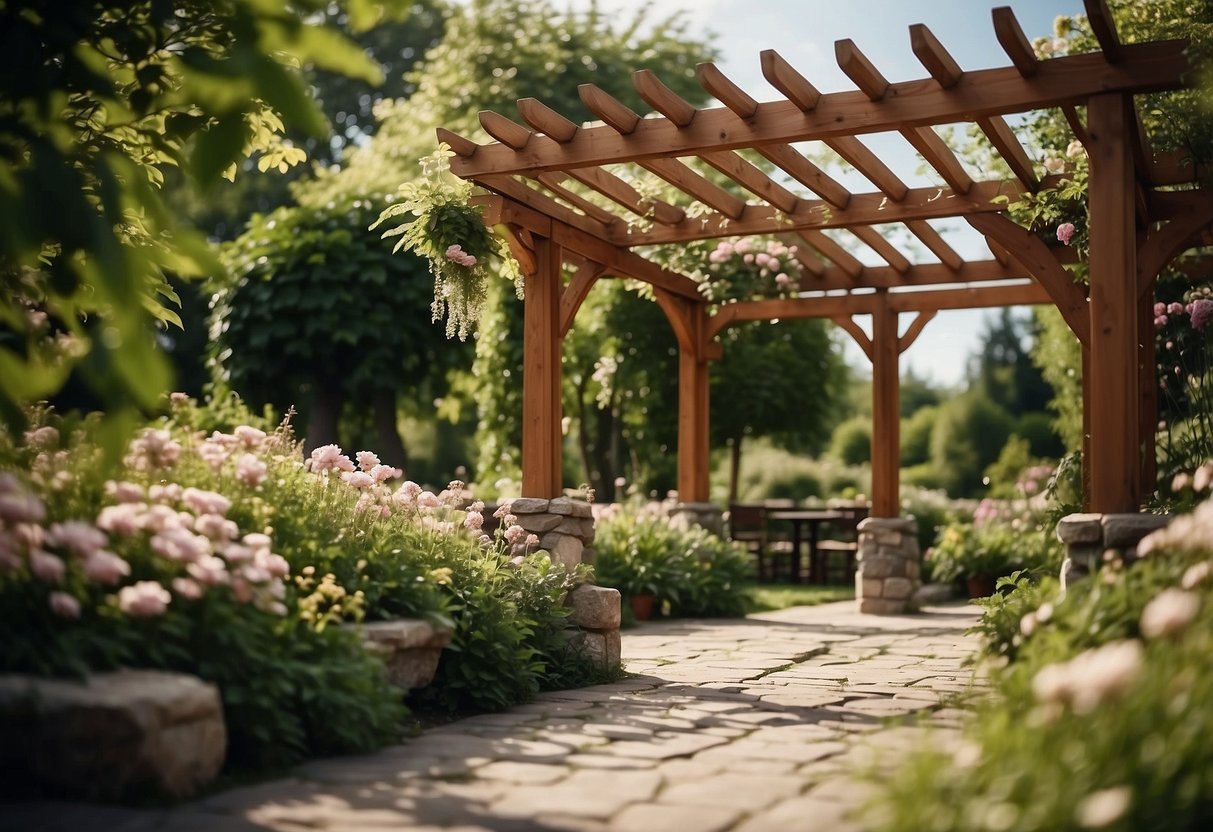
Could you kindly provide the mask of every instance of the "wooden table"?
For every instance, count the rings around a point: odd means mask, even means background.
[[[816,571],[821,568],[818,551],[819,527],[824,524],[844,519],[846,515],[839,511],[830,509],[773,509],[767,511],[768,521],[788,522],[792,527],[792,568],[791,581],[798,584],[801,580],[801,543],[805,539],[801,527],[807,527],[808,531],[810,578],[817,578]]]

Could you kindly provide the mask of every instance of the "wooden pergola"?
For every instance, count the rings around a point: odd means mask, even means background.
[[[782,97],[760,104],[710,63],[698,66],[698,81],[722,106],[697,110],[645,69],[633,74],[635,90],[655,113],[644,117],[592,84],[579,87],[581,101],[603,124],[579,126],[534,98],[517,101],[521,122],[485,110],[479,122],[495,142],[482,145],[442,128],[437,135],[452,148],[451,171],[490,190],[488,221],[508,227],[513,251],[526,275],[524,356],[523,495],[550,498],[561,494],[561,341],[595,280],[612,274],[650,283],[676,334],[680,349],[678,487],[682,501],[708,500],[708,362],[721,355],[713,336],[740,320],[830,318],[852,335],[873,363],[872,514],[880,518],[899,515],[899,357],[938,310],[1054,303],[1083,346],[1086,499],[1092,512],[1136,511],[1153,476],[1155,405],[1152,307],[1155,278],[1172,258],[1197,244],[1213,223],[1213,199],[1196,185],[1193,165],[1151,152],[1135,108],[1133,95],[1180,88],[1190,72],[1183,41],[1124,44],[1119,39],[1104,0],[1084,0],[1100,49],[1093,53],[1039,60],[1009,7],[993,10],[993,28],[1011,64],[981,71],[964,71],[924,25],[910,26],[911,47],[930,77],[891,84],[850,39],[836,42],[837,61],[858,90],[823,94],[772,49],[761,54],[763,76]],[[1043,174],[1005,120],[1008,115],[1058,107],[1089,155],[1090,287],[1075,283],[1065,268],[1073,254],[1007,219],[1003,200],[1056,184],[1060,176]],[[727,304],[713,314],[694,280],[649,262],[635,250],[656,244],[760,234],[794,238],[804,272],[798,297]],[[1013,176],[974,180],[932,127],[974,123],[987,137]],[[938,175],[941,187],[909,187],[857,137],[884,132],[900,133]],[[806,157],[796,143],[823,141],[878,188],[871,193],[852,193]],[[986,238],[992,257],[966,261],[928,221],[960,217]],[[938,262],[915,263],[876,228],[897,225],[931,251]],[[644,195],[628,181],[639,168],[660,178],[686,197],[667,201]],[[875,252],[886,265],[865,265],[824,229],[842,229]],[[725,190],[683,160],[712,167],[738,187]],[[738,152],[756,154],[774,166],[770,175]],[[870,338],[853,318],[872,315]],[[901,313],[914,316],[904,333],[899,328]]]

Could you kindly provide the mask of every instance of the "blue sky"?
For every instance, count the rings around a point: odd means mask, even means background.
[[[718,66],[732,79],[761,102],[779,97],[761,75],[759,53],[773,47],[823,93],[855,88],[834,62],[834,41],[850,38],[891,82],[926,78],[926,73],[911,51],[908,28],[913,23],[925,23],[966,71],[1009,64],[994,36],[990,9],[1009,4],[1029,38],[1050,34],[1057,15],[1082,13],[1082,0],[801,0],[598,0],[599,9],[628,13],[648,4],[657,18],[683,10],[692,31],[714,33],[721,56]],[[903,356],[903,366],[942,385],[955,385],[963,378],[968,357],[975,349],[986,311],[968,310],[941,312]],[[917,171],[919,162],[900,137],[892,136],[887,144],[875,139],[868,142],[903,179],[912,184],[928,184]],[[947,237],[963,255],[990,256],[981,241],[961,235]],[[866,369],[868,360],[848,340],[847,360]],[[850,182],[841,176],[843,183],[857,190],[873,190],[861,177]],[[589,0],[567,0],[561,5],[579,9],[589,6]],[[902,316],[902,327],[908,326],[909,316]]]

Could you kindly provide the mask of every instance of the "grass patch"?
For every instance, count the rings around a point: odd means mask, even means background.
[[[795,606],[808,606],[854,599],[854,586],[788,585],[750,584],[745,588],[746,612],[753,613],[779,610]]]

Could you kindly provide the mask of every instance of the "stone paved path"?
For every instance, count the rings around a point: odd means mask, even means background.
[[[96,830],[202,832],[333,830],[536,830],[633,830],[691,832],[844,831],[863,827],[847,814],[871,792],[857,770],[892,761],[906,749],[951,738],[962,712],[949,705],[956,695],[971,690],[972,673],[961,665],[976,645],[963,631],[977,619],[976,607],[931,607],[915,617],[860,617],[848,603],[792,609],[742,620],[657,622],[624,632],[623,649],[628,670],[636,676],[612,685],[550,694],[504,713],[469,718],[428,731],[411,742],[368,755],[316,761],[295,769],[289,778],[228,791],[170,810],[135,810],[59,804],[0,806],[0,830]],[[930,730],[892,718],[927,713]]]

